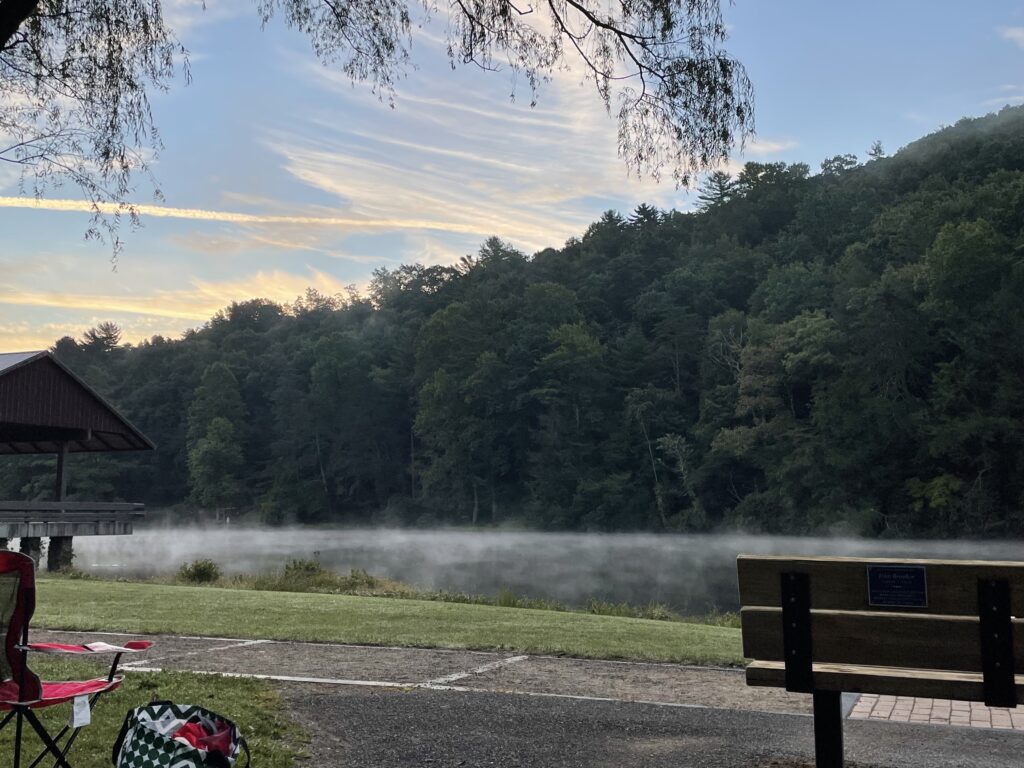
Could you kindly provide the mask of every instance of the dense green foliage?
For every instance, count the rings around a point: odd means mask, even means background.
[[[407,266],[375,273],[368,295],[327,298],[312,292],[287,308],[259,300],[232,306],[179,341],[159,338],[127,348],[101,329],[82,342],[61,339],[55,351],[127,413],[161,448],[154,454],[123,459],[75,458],[71,483],[75,495],[108,494],[160,504],[182,503],[258,508],[267,522],[525,524],[557,529],[705,530],[731,526],[770,531],[843,530],[878,534],[989,535],[1024,533],[1024,108],[943,129],[886,159],[878,148],[863,166],[848,154],[830,158],[814,176],[806,165],[748,163],[736,180],[715,176],[703,189],[700,213],[661,212],[643,205],[627,218],[610,212],[565,246],[528,257],[493,239],[457,266]],[[50,480],[8,461],[1,479],[4,494],[46,494]]]

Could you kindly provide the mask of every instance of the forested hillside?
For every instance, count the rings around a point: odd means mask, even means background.
[[[160,446],[154,455],[74,458],[70,492],[203,508],[253,508],[267,522],[490,525],[512,522],[553,529],[702,531],[726,527],[771,531],[839,530],[872,535],[1020,535],[1024,524],[1024,107],[938,131],[888,158],[831,157],[813,174],[807,165],[749,163],[735,180],[720,174],[707,181],[698,213],[662,212],[643,205],[627,216],[609,212],[566,246],[527,256],[494,239],[457,266],[409,266],[376,272],[367,296],[325,297],[312,292],[288,307],[258,300],[232,306],[180,340],[159,339],[123,347],[113,326],[55,344],[58,355],[117,405]],[[51,477],[32,473],[34,460],[0,462],[0,496],[46,498]]]

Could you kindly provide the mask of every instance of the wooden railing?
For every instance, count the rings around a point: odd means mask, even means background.
[[[0,501],[0,523],[42,523],[66,521],[87,522],[126,520],[143,517],[145,512],[145,506],[140,503],[110,502],[59,501],[35,502],[9,501]]]

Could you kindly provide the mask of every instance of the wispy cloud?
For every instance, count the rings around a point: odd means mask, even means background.
[[[24,321],[11,321],[0,324],[0,350],[7,351],[28,351],[48,348],[60,337],[76,332],[77,328],[58,323],[35,323]]]
[[[255,297],[264,298],[281,303],[291,302],[308,288],[313,287],[325,294],[331,295],[345,293],[353,285],[321,271],[309,269],[305,275],[277,270],[260,271],[234,280],[216,281],[192,280],[196,293],[185,292],[185,296],[192,296],[196,302],[205,302],[207,307],[215,305],[219,309],[234,301]],[[205,310],[207,318],[212,312]],[[357,290],[366,286],[356,285]]]
[[[215,280],[192,279],[186,286],[176,289],[138,289],[128,292],[118,292],[116,286],[104,292],[93,291],[82,293],[71,290],[36,290],[0,283],[0,350],[37,349],[48,347],[63,336],[80,337],[85,330],[104,321],[115,321],[122,329],[125,343],[135,343],[159,335],[171,338],[179,337],[187,328],[200,327],[217,312],[235,301],[264,298],[284,304],[292,302],[310,287],[329,295],[347,293],[351,285],[319,270],[308,269],[302,273],[273,270],[258,271],[235,279]],[[59,317],[61,321],[17,320],[18,315]],[[357,290],[365,291],[367,285],[356,285]],[[6,312],[5,307],[17,310]]]
[[[242,228],[216,232],[196,231],[172,234],[168,239],[175,244],[197,253],[215,256],[254,255],[257,251],[269,254],[298,251],[318,254],[337,260],[360,264],[378,265],[398,260],[387,254],[358,254],[327,246],[323,241],[328,239],[317,229],[288,225],[278,227],[261,227],[255,230]]]
[[[517,173],[538,174],[543,170],[536,165],[532,165],[515,162],[509,162],[498,157],[490,156],[464,149],[454,149],[421,142],[409,141],[373,135],[365,132],[353,131],[351,135],[386,146],[391,146],[411,150],[418,153],[441,156],[477,166],[486,165]]]
[[[267,270],[230,280],[214,281],[193,278],[189,287],[175,290],[154,290],[133,295],[63,291],[41,291],[23,290],[10,286],[0,286],[0,304],[33,307],[45,307],[52,310],[71,310],[120,314],[129,314],[196,322],[206,321],[219,310],[235,301],[242,301],[257,297],[284,303],[291,302],[310,286],[326,294],[344,293],[350,285],[318,270],[308,270],[304,275],[280,270]]]
[[[251,6],[238,0],[222,0],[208,5],[204,0],[166,0],[162,5],[163,14],[168,26],[181,39],[186,38],[197,27],[235,17],[245,13],[254,13]],[[192,58],[199,58],[192,54]]]
[[[462,257],[473,253],[475,249],[468,247],[462,250],[455,248],[448,242],[427,234],[413,236],[407,239],[407,246],[404,252],[404,261],[411,262],[416,262],[427,265],[450,265],[459,261]]]
[[[340,250],[327,248],[316,244],[316,236],[310,232],[305,235],[294,233],[290,239],[277,239],[253,234],[249,242],[272,249],[283,250],[297,250],[324,255],[337,260],[361,264],[378,265],[385,263],[395,263],[399,259],[383,254],[356,254]],[[305,242],[297,238],[306,237]]]
[[[210,314],[194,310],[191,302],[185,305],[178,304],[173,306],[162,296],[142,296],[126,298],[121,296],[57,291],[29,292],[7,292],[0,300],[0,304],[66,310],[107,311],[113,313],[139,314],[194,321],[207,319]]]
[[[797,141],[790,139],[774,139],[756,138],[746,144],[743,152],[716,166],[715,170],[724,171],[735,177],[742,171],[745,164],[750,158],[756,158],[760,160],[767,160],[776,155],[799,146]],[[693,208],[691,204],[687,209]]]
[[[1001,95],[986,100],[981,104],[986,107],[1001,107],[1007,105],[1013,105],[1024,104],[1024,85],[1003,84],[999,89]]]
[[[800,144],[796,140],[790,139],[767,139],[758,137],[747,143],[746,147],[744,148],[743,155],[748,155],[760,157],[776,154],[797,148]]]
[[[630,178],[616,152],[616,128],[590,86],[582,86],[573,74],[560,75],[547,84],[537,108],[502,98],[501,73],[469,78],[464,71],[429,77],[413,72],[402,86],[394,113],[373,103],[373,98],[330,70],[295,61],[297,72],[329,93],[321,108],[299,131],[290,124],[266,133],[263,144],[277,156],[290,176],[320,194],[330,195],[352,215],[378,219],[397,219],[412,212],[438,225],[405,235],[406,253],[427,242],[431,259],[445,260],[465,252],[456,244],[473,231],[499,236],[528,251],[558,244],[579,233],[605,208],[629,209],[641,201],[672,208],[682,197],[672,184]],[[356,109],[366,116],[357,131],[346,127]]]
[[[255,214],[238,212],[183,208],[145,204],[133,205],[134,212],[143,217],[185,219],[236,224],[249,224],[294,225],[337,228],[353,232],[370,231],[384,231],[400,229],[434,229],[475,234],[488,234],[487,230],[465,223],[417,218],[367,218],[355,216],[330,216]],[[15,197],[0,197],[0,208],[17,208],[56,211],[92,213],[95,209],[92,203],[80,200]],[[124,206],[108,203],[99,203],[96,207],[103,214],[127,214]]]
[[[903,113],[902,117],[907,120],[931,127],[935,125],[938,121],[920,112],[911,110]]]
[[[1012,42],[1018,46],[1024,49],[1024,27],[1019,26],[1015,27],[1004,26],[999,29],[1000,33],[1003,38]]]
[[[123,330],[123,340],[128,343],[134,343],[158,335],[170,338],[178,337],[183,331],[180,323],[170,322],[163,318],[131,316],[123,317],[107,313],[102,315],[84,314],[77,318],[62,322],[41,323],[37,322],[19,321],[0,323],[0,350],[8,351],[13,350],[24,351],[50,348],[59,339],[66,336],[79,339],[84,331],[97,325],[101,322],[115,320]]]
[[[585,225],[582,215],[572,209],[546,206],[543,199],[546,181],[531,185],[522,177],[511,178],[501,174],[489,174],[477,166],[470,171],[458,163],[432,162],[412,147],[403,153],[385,144],[370,143],[360,148],[335,143],[289,137],[267,143],[267,147],[283,158],[287,170],[296,178],[315,189],[349,202],[356,211],[374,220],[401,220],[402,213],[415,211],[425,225],[393,228],[428,230],[453,234],[500,235],[536,248],[550,244],[553,238],[561,238]],[[530,200],[525,188],[533,188],[537,194]]]

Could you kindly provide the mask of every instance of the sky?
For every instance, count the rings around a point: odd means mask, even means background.
[[[450,67],[440,43],[444,24],[416,32],[413,43],[414,67],[398,82],[393,106],[315,59],[307,39],[275,19],[263,27],[252,2],[237,0],[165,0],[166,15],[191,54],[192,83],[178,79],[152,102],[165,149],[151,162],[163,196],[158,202],[142,179],[131,199],[140,209],[142,227],[122,230],[123,249],[113,269],[110,245],[83,239],[90,222],[80,192],[71,185],[51,191],[39,202],[20,194],[16,176],[0,171],[0,351],[40,349],[106,321],[116,322],[132,344],[157,334],[175,338],[234,301],[262,297],[287,304],[311,286],[328,295],[366,286],[374,270],[407,263],[448,264],[476,251],[493,234],[528,253],[565,243],[610,208],[627,214],[640,203],[681,210],[692,208],[695,195],[670,181],[632,178],[616,152],[616,121],[608,117],[590,85],[569,72],[542,86],[533,108],[528,88],[505,72]],[[1024,102],[1024,0],[972,3],[923,0],[848,2],[737,0],[725,12],[731,35],[726,49],[745,64],[755,89],[757,136],[730,162],[806,162],[816,169],[823,158],[850,152],[863,158],[875,139],[890,152],[942,126]]]

